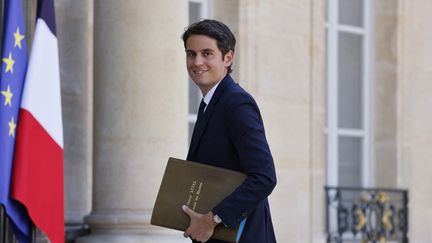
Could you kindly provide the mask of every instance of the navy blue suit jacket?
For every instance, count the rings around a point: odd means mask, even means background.
[[[244,183],[215,207],[212,212],[220,217],[226,226],[232,228],[237,227],[246,216],[247,221],[242,235],[240,239],[240,243],[276,243],[267,197],[272,191],[276,184],[276,177],[274,163],[265,135],[263,123],[258,107],[251,95],[234,82],[230,75],[226,75],[216,89],[214,94],[203,115],[196,123],[193,134],[187,158],[188,160],[243,172],[247,174],[247,178]],[[210,238],[210,243],[222,242]]]

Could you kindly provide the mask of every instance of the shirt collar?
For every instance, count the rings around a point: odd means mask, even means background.
[[[209,104],[212,97],[213,96],[216,89],[220,83],[222,81],[220,81],[213,87],[212,87],[204,97],[203,100],[206,104],[206,108],[208,104]]]

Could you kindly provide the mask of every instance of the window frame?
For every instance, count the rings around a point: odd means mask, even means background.
[[[374,185],[374,181],[373,140],[371,136],[373,128],[372,123],[372,106],[373,102],[372,87],[372,45],[372,11],[371,0],[363,0],[363,20],[362,27],[339,24],[339,0],[327,0],[326,13],[326,47],[327,51],[326,60],[326,77],[327,81],[326,86],[326,126],[325,130],[326,138],[326,183],[330,186],[336,186],[340,185],[338,172],[339,166],[339,138],[343,136],[351,138],[361,138],[361,169],[362,174],[360,187],[369,187]],[[362,125],[362,129],[340,128],[338,123],[339,119],[338,102],[338,50],[339,42],[338,37],[341,32],[359,35],[362,36],[362,108],[363,116],[361,121]]]

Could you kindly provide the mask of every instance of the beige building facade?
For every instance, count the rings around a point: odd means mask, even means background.
[[[180,232],[149,225],[152,208],[168,157],[185,158],[188,149],[190,129],[193,124],[195,95],[186,72],[184,48],[180,36],[191,20],[205,17],[221,20],[230,26],[237,38],[233,77],[254,96],[260,108],[276,167],[278,183],[269,200],[278,242],[326,242],[326,205],[325,186],[346,186],[407,189],[409,197],[409,242],[426,243],[432,239],[432,210],[430,206],[432,179],[432,116],[428,109],[432,103],[430,92],[432,88],[432,34],[430,30],[432,0],[271,0],[267,1],[251,0],[58,0],[55,1],[60,58],[65,148],[65,218],[69,239],[80,243],[107,242],[162,242],[173,243],[188,242]],[[343,77],[349,77],[345,84]]]

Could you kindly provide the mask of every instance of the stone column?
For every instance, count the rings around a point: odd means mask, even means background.
[[[149,224],[152,209],[168,156],[184,158],[187,151],[187,76],[184,60],[184,49],[180,37],[187,23],[187,1],[173,1],[95,0],[94,83],[94,108],[95,112],[94,125],[94,145],[93,204],[92,213],[84,219],[90,226],[92,233],[88,236],[77,240],[81,242],[179,242],[183,240],[181,232],[162,230]]]
[[[92,149],[93,139],[93,11],[93,1],[82,0],[78,1],[68,0],[55,1],[57,26],[57,33],[59,48],[60,72],[62,91],[62,99],[64,134],[64,152],[65,160],[64,164],[65,178],[65,223],[69,232],[74,229],[79,229],[83,223],[83,219],[91,210],[92,163],[93,157]]]

